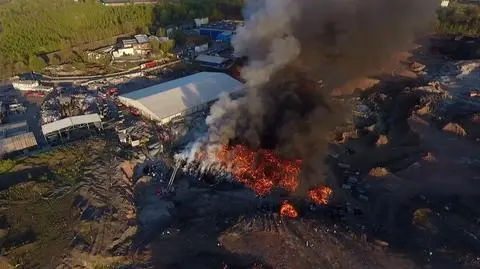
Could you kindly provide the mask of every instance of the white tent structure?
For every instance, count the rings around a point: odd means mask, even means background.
[[[91,123],[97,128],[102,129],[102,125],[100,116],[96,113],[94,114],[90,114],[65,118],[51,123],[46,124],[41,126],[43,135],[46,137],[54,133],[59,133],[63,131],[67,131],[74,128],[80,128],[86,126],[88,129]]]
[[[229,60],[228,58],[224,58],[224,57],[202,54],[198,56],[197,56],[195,60],[201,62],[209,63],[218,65],[224,63]]]
[[[119,100],[126,105],[132,107],[136,108],[146,117],[158,121],[162,124],[168,123],[174,118],[190,114],[203,108],[213,101],[217,100],[221,96],[225,94],[230,94],[244,89],[244,85],[239,81],[224,73],[210,72],[201,72],[189,76],[159,84],[123,95],[119,96]]]

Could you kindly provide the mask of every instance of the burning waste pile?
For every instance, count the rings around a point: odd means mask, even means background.
[[[184,170],[226,175],[254,190],[259,196],[267,195],[277,187],[298,195],[306,194],[315,204],[326,204],[333,193],[325,177],[323,161],[328,145],[327,137],[331,130],[350,116],[349,109],[342,104],[333,103],[330,99],[330,92],[353,78],[364,76],[377,69],[395,52],[406,47],[413,34],[427,26],[434,14],[436,1],[394,0],[341,1],[325,0],[321,1],[299,0],[250,0],[245,3],[245,24],[237,30],[233,43],[236,55],[248,57],[249,62],[242,70],[242,76],[246,82],[247,94],[234,100],[226,96],[213,105],[206,121],[209,129],[207,134],[193,143],[183,152],[175,156],[178,162],[184,164]],[[286,216],[297,217],[296,209],[286,200],[282,205],[281,212]]]

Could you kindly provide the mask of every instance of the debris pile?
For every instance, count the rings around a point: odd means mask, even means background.
[[[227,172],[231,173],[236,180],[243,184],[253,189],[258,195],[262,196],[271,192],[272,188],[278,186],[290,192],[294,192],[298,185],[298,178],[300,170],[301,160],[292,161],[281,158],[271,150],[262,149],[255,151],[243,145],[236,145],[234,146],[224,146],[217,152],[217,158],[220,165],[225,168]]]
[[[58,89],[47,96],[41,107],[41,114],[42,124],[45,124],[69,117],[88,114],[100,113],[103,101],[93,94],[81,88],[75,88],[73,89]]]
[[[388,175],[389,173],[388,169],[387,169],[383,167],[374,167],[376,168],[372,168],[369,172],[368,175],[374,177],[382,177]]]
[[[446,124],[442,129],[443,131],[447,132],[460,136],[466,136],[467,134],[466,132],[459,124],[450,122],[451,123]]]

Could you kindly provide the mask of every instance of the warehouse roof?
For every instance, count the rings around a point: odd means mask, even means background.
[[[146,36],[148,35],[142,34],[138,34],[134,36],[136,40],[139,44],[146,43],[150,42],[149,41],[148,37]]]
[[[48,135],[48,134],[78,125],[86,124],[91,123],[96,123],[101,122],[101,119],[99,115],[95,113],[96,114],[90,114],[78,116],[75,116],[63,119],[50,123],[43,125],[42,126],[42,131],[44,135]]]
[[[229,93],[240,90],[244,88],[243,84],[235,79],[224,73],[208,72],[201,72],[193,75],[170,81],[133,92],[120,96],[121,100],[133,100],[135,105],[140,106],[141,109],[146,109],[152,114],[161,119],[171,116],[184,111],[190,108],[218,99],[222,94]]]
[[[26,121],[20,121],[20,122],[1,124],[0,127],[0,137],[7,137],[16,134],[26,132],[28,128],[27,126],[28,126]]]
[[[37,142],[32,132],[22,134],[2,139],[0,139],[0,147],[3,151],[5,153],[9,153],[13,152],[18,151],[32,147],[37,146]]]
[[[228,59],[228,58],[221,57],[219,56],[215,56],[203,54],[202,54],[196,57],[196,59],[197,61],[216,64],[221,64],[229,60]]]

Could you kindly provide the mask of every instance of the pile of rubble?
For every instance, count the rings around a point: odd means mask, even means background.
[[[145,121],[134,121],[129,124],[125,123],[123,114],[119,113],[120,121],[118,125],[116,125],[115,129],[117,133],[120,142],[124,144],[128,144],[135,147],[146,144],[154,135],[152,130]]]
[[[98,113],[100,109],[99,99],[94,95],[82,89],[73,89],[75,90],[66,91],[58,90],[51,93],[41,106],[41,119],[43,124],[53,122],[68,117],[89,114]]]

